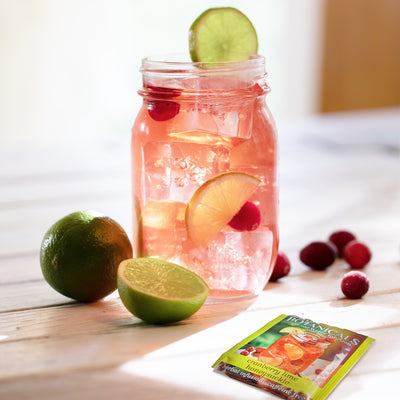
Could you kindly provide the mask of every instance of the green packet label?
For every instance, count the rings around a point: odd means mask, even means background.
[[[304,400],[324,400],[339,382],[375,340],[371,338],[352,331],[316,322],[295,316],[281,315],[240,342],[222,355],[212,366],[218,372],[277,395],[285,399]]]

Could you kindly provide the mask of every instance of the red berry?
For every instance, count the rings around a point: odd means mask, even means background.
[[[306,265],[313,269],[318,270],[323,270],[332,265],[335,260],[336,256],[336,250],[332,244],[328,242],[320,242],[316,241],[311,243],[302,249],[300,253],[300,260]]]
[[[341,290],[345,296],[351,299],[356,299],[360,298],[368,292],[369,286],[369,281],[366,275],[359,271],[351,271],[343,276],[341,284]]]
[[[346,231],[334,231],[329,237],[329,241],[335,245],[338,251],[338,257],[342,257],[344,247],[351,241],[356,239],[355,235],[350,232]]]
[[[246,202],[235,216],[233,217],[229,223],[230,226],[235,229],[241,231],[252,231],[258,228],[260,224],[261,220],[261,214],[258,208],[255,204],[250,202]]]
[[[322,371],[322,369],[318,369],[320,368],[316,369],[315,370],[315,374],[320,374]]]
[[[145,86],[149,93],[152,99],[147,101],[147,106],[149,114],[151,118],[157,121],[164,121],[168,120],[172,118],[179,113],[180,105],[179,103],[172,101],[168,101],[171,99],[177,97],[181,94],[182,90],[164,87],[159,87],[151,85],[145,84]]]
[[[253,347],[249,347],[245,349],[249,352],[254,352],[255,350],[255,348]]]
[[[288,257],[282,252],[278,252],[277,258],[274,267],[272,274],[270,278],[270,281],[276,281],[281,278],[289,274],[291,266]]]
[[[241,355],[245,355],[245,356],[249,355],[249,352],[246,350],[244,350],[240,352]]]
[[[371,252],[367,246],[363,243],[356,240],[353,240],[346,245],[343,251],[343,257],[348,264],[349,264],[351,268],[355,269],[359,269],[365,267],[371,259]]]
[[[155,100],[148,100],[147,105],[148,112],[152,119],[156,121],[165,121],[171,119],[179,113],[180,105],[179,103],[173,101]]]

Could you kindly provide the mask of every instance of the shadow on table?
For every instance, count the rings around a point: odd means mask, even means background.
[[[104,400],[114,399],[179,400],[239,400],[243,398],[241,393],[235,393],[233,386],[230,395],[218,393],[212,394],[212,388],[204,391],[170,383],[126,373],[117,368],[92,370],[69,371],[59,374],[31,377],[33,376],[2,382],[0,389],[0,398],[5,399],[21,399],[25,397],[29,386],[29,399],[52,400],[89,399]],[[221,385],[230,383],[222,379]],[[209,373],[213,374],[211,367]]]

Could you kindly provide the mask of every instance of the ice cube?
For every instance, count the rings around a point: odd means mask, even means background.
[[[141,215],[142,223],[143,227],[148,228],[166,229],[173,230],[184,225],[186,204],[181,202],[169,201],[158,201],[151,199],[149,199],[144,207],[143,207]]]
[[[251,102],[245,101],[238,104],[225,104],[227,103],[213,105],[210,109],[211,115],[217,127],[217,132],[219,136],[233,137],[247,139],[251,137],[253,124],[253,106]]]
[[[196,189],[202,184],[213,176],[223,172],[229,168],[230,150],[227,146],[182,142],[175,142],[171,144],[171,186],[170,199],[186,202],[189,201]]]
[[[171,146],[169,143],[159,142],[152,142],[145,145],[143,150],[144,164],[144,180],[145,194],[146,198],[151,198],[156,200],[169,199],[171,180]]]
[[[265,284],[271,268],[270,262],[272,253],[273,237],[272,232],[268,229],[249,232],[223,231],[216,236],[206,249],[194,248],[184,248],[183,260],[188,267],[194,270],[207,279],[208,283],[215,289],[226,290],[246,290],[255,291]]]
[[[194,143],[187,140],[190,136],[183,142],[180,138],[176,138],[177,141],[165,142],[155,142],[146,144],[144,148],[144,171],[145,193],[146,197],[156,200],[170,200],[187,202],[198,187],[213,176],[222,173],[229,169],[230,150],[231,146],[223,144],[202,144],[198,134]]]
[[[142,247],[142,255],[149,256],[157,256],[166,259],[172,259],[182,252],[183,243],[187,240],[187,236],[184,219],[185,215],[186,204],[181,202],[148,200],[142,211],[141,218],[141,227],[142,233],[141,237]]]
[[[173,134],[177,132],[196,131],[217,135],[218,133],[218,128],[212,116],[210,115],[208,105],[204,105],[201,103],[186,103],[182,102],[179,113],[173,118],[168,121],[167,130]]]

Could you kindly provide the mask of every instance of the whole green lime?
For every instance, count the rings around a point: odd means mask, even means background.
[[[40,262],[43,275],[47,282],[57,291],[66,296],[79,301],[88,302],[98,300],[113,292],[117,287],[117,272],[120,262],[131,257],[133,253],[130,241],[125,231],[116,221],[102,214],[92,211],[79,211],[67,215],[53,224],[45,234],[41,244],[40,255]]]

